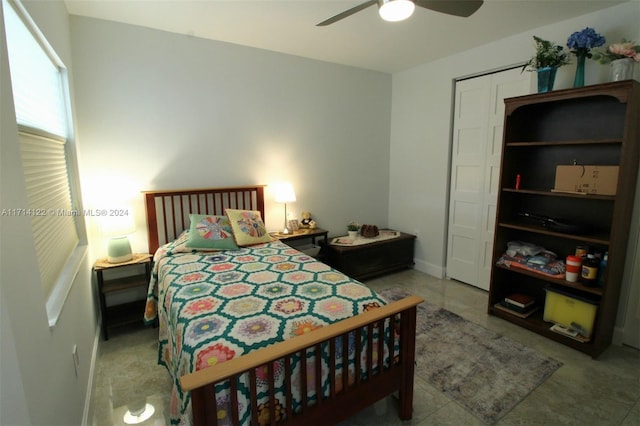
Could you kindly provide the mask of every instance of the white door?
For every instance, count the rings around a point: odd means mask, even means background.
[[[634,256],[627,256],[627,261],[625,267],[626,288],[628,296],[627,300],[622,343],[636,348],[640,350],[640,233],[637,233],[636,240],[630,242],[629,247],[635,244]]]
[[[625,312],[624,326],[622,330],[622,343],[631,346],[640,350],[640,174],[637,181],[634,205],[634,211],[631,222],[629,239],[618,312]]]
[[[456,82],[450,183],[448,244],[447,255],[447,276],[483,289],[489,289],[493,237],[499,178],[505,98],[531,93],[531,73],[523,73],[518,68]]]

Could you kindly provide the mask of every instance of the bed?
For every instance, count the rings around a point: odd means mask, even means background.
[[[319,424],[335,424],[390,394],[397,394],[399,419],[406,420],[412,417],[416,308],[422,299],[414,295],[390,304],[365,286],[309,256],[270,238],[261,220],[264,215],[264,186],[144,192],[150,253],[155,253],[145,312],[145,322],[159,324],[159,363],[166,367],[172,378],[170,414],[172,424],[218,425],[229,424]],[[215,226],[216,232],[230,231],[238,247],[221,249],[200,246],[191,240],[213,229],[208,221],[225,219],[234,225],[233,229]],[[240,236],[258,238],[242,242]]]

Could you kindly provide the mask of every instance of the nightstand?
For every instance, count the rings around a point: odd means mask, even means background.
[[[132,260],[120,263],[109,263],[106,258],[97,260],[93,267],[96,274],[102,321],[102,332],[104,340],[108,340],[108,329],[114,327],[137,322],[143,320],[146,299],[141,299],[126,303],[107,307],[106,302],[106,295],[136,288],[146,288],[149,284],[151,273],[151,267],[152,255],[146,254],[134,254]],[[121,276],[125,268],[136,275]],[[108,275],[117,275],[120,277],[104,278],[104,271],[110,271]],[[144,266],[144,273],[139,273],[141,265]]]
[[[324,241],[320,243],[321,249],[319,254],[313,257],[319,257],[321,253],[328,245],[328,231],[320,228],[316,228],[314,229],[300,229],[289,234],[284,234],[280,232],[276,232],[270,233],[271,236],[282,241],[286,244],[301,251],[305,252],[305,247],[293,242],[295,241],[310,240],[311,242],[311,246],[316,246],[316,240],[321,237]]]

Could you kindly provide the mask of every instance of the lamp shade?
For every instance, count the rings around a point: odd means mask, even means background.
[[[106,236],[113,237],[121,237],[135,232],[135,225],[133,217],[130,210],[127,210],[129,214],[117,216],[111,216],[103,218],[103,231]]]
[[[109,239],[107,249],[107,259],[109,263],[119,263],[128,261],[132,259],[133,257],[131,246],[129,240],[127,236],[121,236],[119,237],[113,237]]]
[[[135,232],[135,224],[131,208],[124,208],[122,209],[110,209],[108,210],[118,214],[116,215],[103,217],[101,225],[105,236],[109,238],[107,246],[107,258],[110,263],[121,263],[132,259],[132,252],[130,243],[127,235]]]
[[[383,20],[393,22],[405,20],[411,16],[415,8],[414,2],[410,0],[378,0],[379,10],[379,14]]]
[[[296,198],[293,186],[289,183],[283,183],[276,186],[275,191],[275,201],[279,203],[284,203],[295,202]]]

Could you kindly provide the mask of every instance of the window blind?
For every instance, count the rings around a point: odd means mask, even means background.
[[[24,174],[29,205],[29,214],[31,218],[35,245],[43,288],[48,296],[56,283],[57,279],[78,243],[78,239],[75,226],[75,213],[72,208],[64,141],[48,138],[20,131],[20,140]]]

